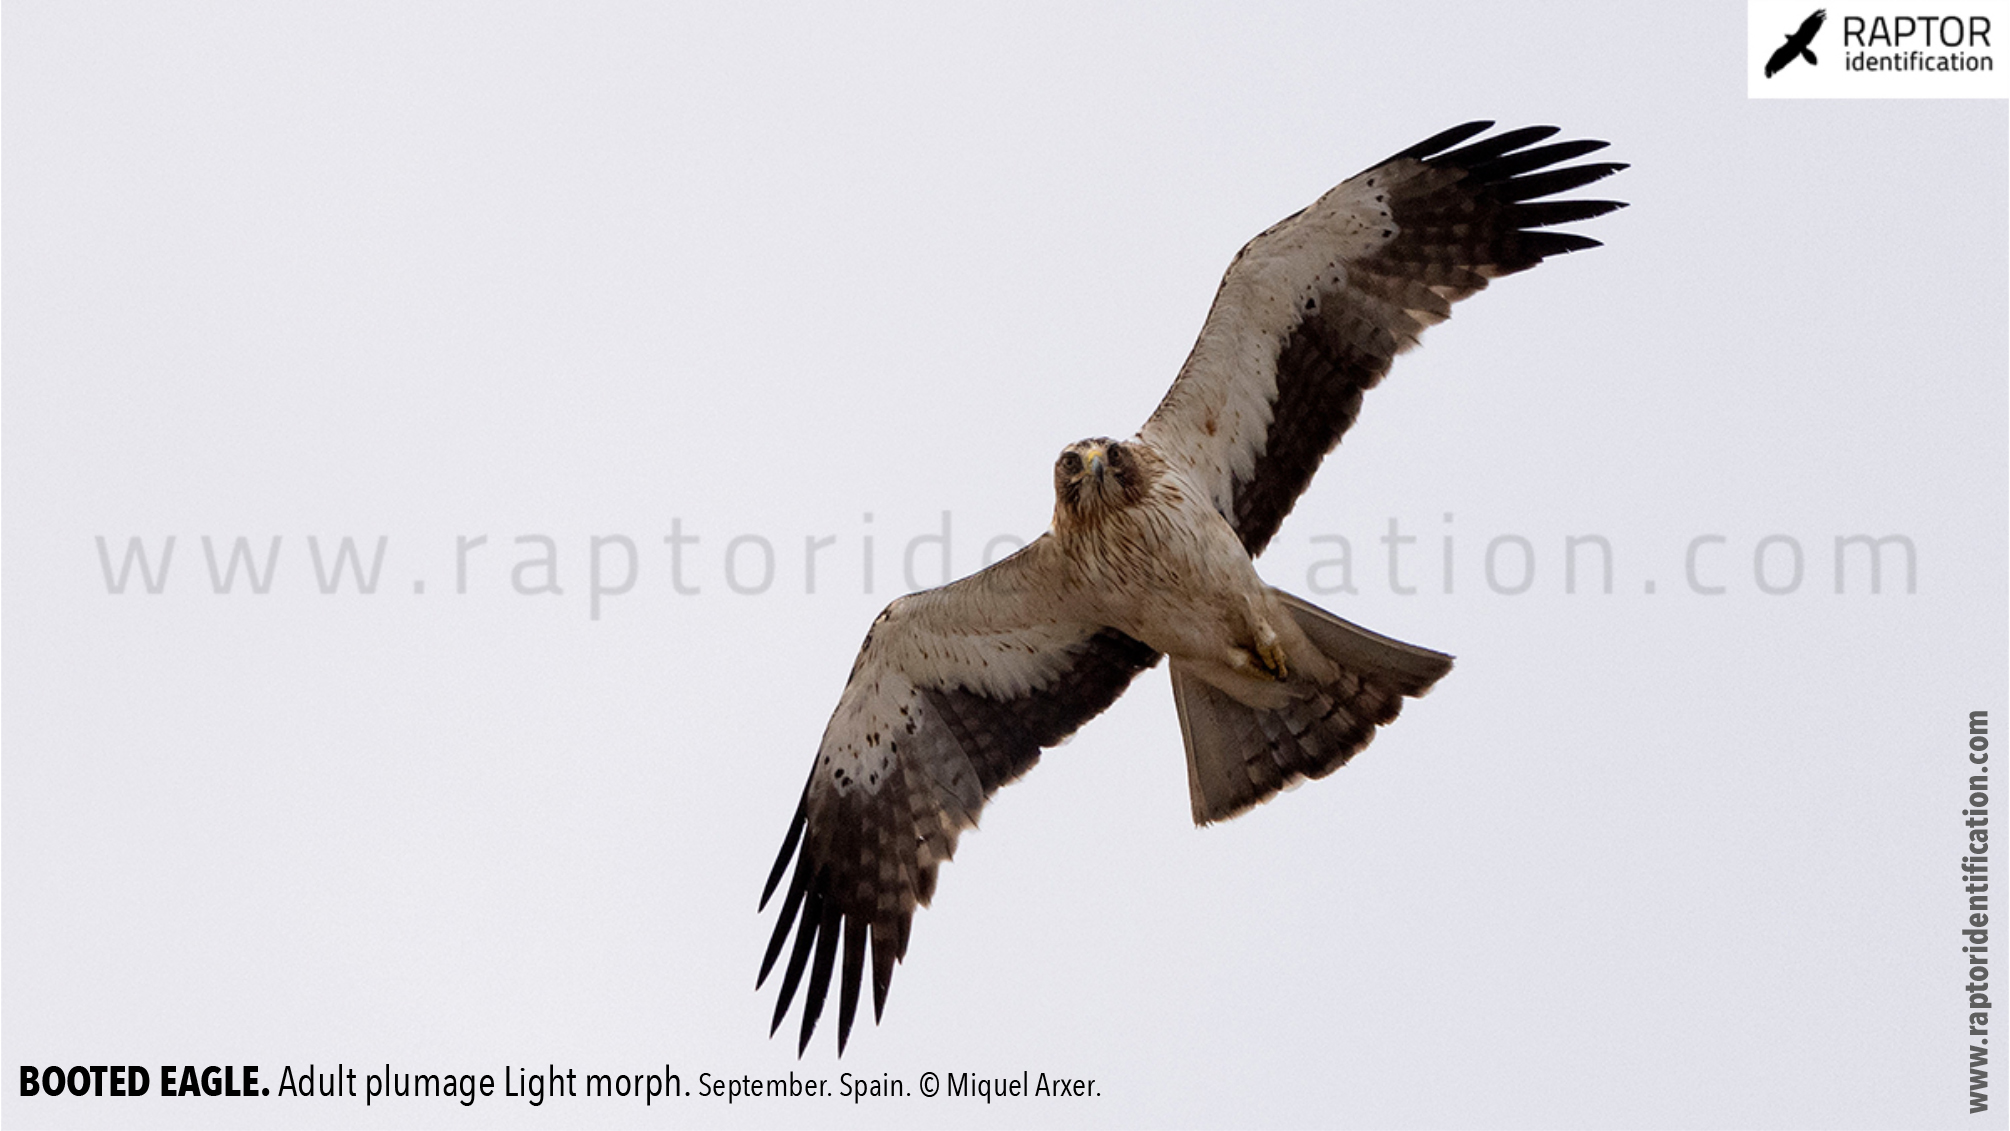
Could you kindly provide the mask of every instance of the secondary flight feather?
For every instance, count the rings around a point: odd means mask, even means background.
[[[896,599],[872,623],[825,734],[760,904],[784,894],[756,985],[764,984],[787,952],[771,1033],[802,991],[799,1053],[808,1046],[835,977],[839,981],[838,1052],[846,1046],[869,967],[874,1017],[882,1016],[894,967],[906,954],[914,909],[929,902],[939,870],[995,792],[1119,696],[1137,674],[1168,656],[1197,825],[1233,817],[1296,781],[1332,773],[1451,668],[1451,657],[1374,634],[1261,582],[1252,565],[1397,355],[1489,281],[1599,241],[1549,227],[1593,218],[1624,205],[1608,200],[1549,199],[1624,169],[1617,163],[1570,163],[1605,146],[1600,140],[1549,142],[1555,127],[1528,127],[1478,139],[1493,123],[1472,122],[1438,134],[1354,176],[1249,242],[1232,260],[1192,352],[1162,403],[1133,438],[1083,440],[1063,450],[1053,469],[1056,500],[1051,530],[1013,556],[953,584]]]

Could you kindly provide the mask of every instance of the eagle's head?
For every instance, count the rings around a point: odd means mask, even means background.
[[[1157,474],[1159,462],[1156,453],[1137,441],[1120,442],[1107,438],[1093,438],[1070,444],[1059,456],[1054,471],[1056,498],[1055,528],[1061,532],[1092,525],[1113,512],[1138,503]]]

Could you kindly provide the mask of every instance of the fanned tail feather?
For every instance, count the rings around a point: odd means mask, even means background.
[[[1170,668],[1187,755],[1193,818],[1198,826],[1232,818],[1300,780],[1323,777],[1346,763],[1372,740],[1376,729],[1396,719],[1404,698],[1422,695],[1452,667],[1452,657],[1377,635],[1287,594],[1280,594],[1305,635],[1340,669],[1334,680],[1291,687],[1293,698],[1279,709],[1267,710],[1246,705],[1195,675],[1175,659]]]

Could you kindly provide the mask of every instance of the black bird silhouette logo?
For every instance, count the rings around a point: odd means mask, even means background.
[[[1818,9],[1805,19],[1796,31],[1786,37],[1784,42],[1769,58],[1764,70],[1765,77],[1769,79],[1792,62],[1796,57],[1805,58],[1810,65],[1817,65],[1817,57],[1809,47],[1826,19],[1826,10]]]

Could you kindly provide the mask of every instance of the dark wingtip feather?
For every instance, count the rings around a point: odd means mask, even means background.
[[[799,861],[780,915],[762,962],[756,984],[757,990],[764,984],[795,920],[807,889],[806,861]]]
[[[1542,258],[1602,246],[1602,241],[1573,233],[1537,231],[1526,234],[1523,246],[1538,258]]]
[[[1504,246],[1495,267],[1502,275],[1525,270],[1549,256],[1600,246],[1600,241],[1580,235],[1537,230],[1593,218],[1625,206],[1623,202],[1599,200],[1544,200],[1599,181],[1629,167],[1621,162],[1565,164],[1607,147],[1607,142],[1596,139],[1569,140],[1538,145],[1558,132],[1554,126],[1534,126],[1516,129],[1422,158],[1428,165],[1464,171],[1460,186],[1476,201],[1485,201],[1519,236]]]
[[[1441,132],[1387,158],[1379,164],[1406,159],[1423,159],[1459,144],[1493,127],[1494,120],[1468,122]]]
[[[1602,200],[1569,200],[1565,201],[1544,201],[1519,205],[1513,212],[1513,219],[1517,226],[1524,229],[1533,229],[1595,218],[1625,206],[1622,202]]]
[[[1513,129],[1450,152],[1431,158],[1432,162],[1471,167],[1480,165],[1548,138],[1560,131],[1558,127],[1544,125]]]
[[[839,1057],[843,1055],[857,1010],[867,941],[867,928],[863,917],[854,915],[846,918],[844,948],[841,974],[838,1049]]]
[[[798,931],[795,945],[778,994],[777,1007],[771,1024],[770,1037],[777,1031],[791,1004],[813,946],[817,940],[818,924],[823,914],[824,896],[821,891],[813,890],[809,893]],[[805,1013],[809,1013],[809,1004],[805,1003]]]
[[[821,1015],[828,992],[841,923],[841,914],[835,901],[825,901],[817,928],[815,955],[810,981],[804,996],[798,1053],[800,1057],[809,1044]]]
[[[876,1025],[881,1021],[896,959],[894,932],[876,923],[872,934],[873,988],[874,1020]]]
[[[1627,166],[1616,163],[1601,163],[1568,167],[1519,176],[1500,182],[1497,197],[1506,202],[1519,202],[1549,196],[1587,185],[1618,172]]]
[[[1474,168],[1475,174],[1491,180],[1515,176],[1589,154],[1608,147],[1609,143],[1594,139],[1579,140],[1533,147],[1502,155]]]
[[[764,910],[799,843],[807,823],[807,803],[809,786],[806,782],[803,796],[793,817],[783,845],[764,887],[757,910]]]

